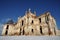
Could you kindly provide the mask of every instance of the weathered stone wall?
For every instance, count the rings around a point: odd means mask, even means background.
[[[18,18],[18,21],[15,24],[5,24],[2,32],[2,35],[56,35],[56,30],[58,30],[56,29],[56,22],[55,22],[55,19],[50,15],[50,13],[48,12],[38,17],[35,14],[31,13],[30,11],[25,14],[25,16],[21,17]],[[9,25],[7,26],[7,25]],[[7,28],[8,27],[8,28]]]

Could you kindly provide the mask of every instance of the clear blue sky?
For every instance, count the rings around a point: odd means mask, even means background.
[[[58,0],[0,0],[0,25],[6,22],[8,18],[11,18],[15,21],[17,21],[18,16],[24,16],[26,9],[27,11],[30,7],[32,12],[35,10],[37,14],[38,17],[41,13],[42,14],[47,11],[50,11],[52,16],[56,19],[57,25],[60,30],[60,1]]]

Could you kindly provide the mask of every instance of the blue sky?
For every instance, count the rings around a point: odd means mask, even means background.
[[[60,1],[58,0],[0,0],[0,28],[2,24],[6,22],[9,18],[14,19],[12,20],[17,21],[17,18],[20,16],[24,16],[26,9],[27,11],[30,7],[32,12],[36,11],[38,17],[41,13],[42,14],[46,12],[46,11],[50,11],[51,14],[56,20],[58,28],[60,29],[60,17],[59,19],[60,15]]]

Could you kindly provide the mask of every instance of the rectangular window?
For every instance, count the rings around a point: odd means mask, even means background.
[[[9,34],[8,33],[9,24],[8,26],[7,24],[5,35]]]
[[[43,34],[42,30],[42,26],[40,26],[40,33]]]
[[[32,19],[32,23],[33,25],[33,21]]]
[[[20,33],[19,33],[21,36],[21,27],[20,29]]]
[[[9,25],[7,25],[6,29],[10,28],[9,27]]]
[[[45,16],[46,23],[48,24],[49,19],[48,16]]]
[[[49,21],[48,15],[47,17],[47,21]]]
[[[46,21],[49,21],[49,17],[47,16],[45,16]]]
[[[33,30],[32,28],[32,32],[33,34]]]
[[[39,22],[41,23],[41,18],[39,18]]]
[[[24,22],[22,19],[22,27]]]
[[[50,36],[52,33],[50,29],[50,27],[48,27],[48,32]]]
[[[6,29],[5,35],[7,35],[8,31]]]
[[[23,36],[25,32],[23,28]]]

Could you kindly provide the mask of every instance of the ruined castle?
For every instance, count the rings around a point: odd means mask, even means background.
[[[30,35],[35,35],[33,36],[37,35],[35,36],[48,35],[56,35],[57,31],[56,32],[57,29],[56,22],[54,18],[54,17],[51,16],[50,12],[47,12],[39,16],[36,16],[36,12],[32,13],[30,9],[28,11],[27,10],[25,14],[22,18],[21,16],[19,17],[18,18],[17,22],[15,23],[11,20],[9,20],[5,25],[4,23],[3,28],[2,35],[21,35],[19,36],[23,35],[27,35],[25,36]]]

